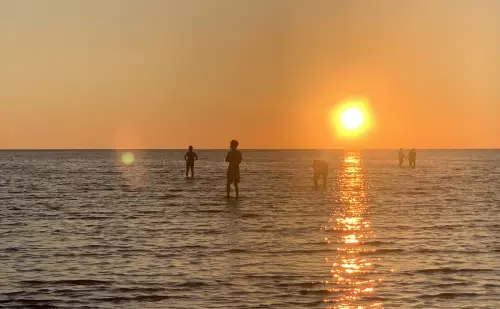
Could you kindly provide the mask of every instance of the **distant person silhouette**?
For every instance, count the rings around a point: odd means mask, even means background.
[[[227,153],[225,161],[229,163],[227,174],[227,193],[226,198],[230,198],[231,184],[234,183],[236,193],[236,197],[239,197],[239,189],[238,185],[240,181],[240,175],[239,166],[242,160],[242,153],[236,148],[239,146],[239,142],[233,139],[230,143],[230,148],[231,150]]]
[[[415,148],[413,148],[409,151],[408,156],[409,166],[415,168],[416,166],[416,152]]]
[[[189,151],[185,154],[184,158],[186,162],[186,178],[188,178],[189,172],[190,169],[191,171],[191,179],[195,178],[194,177],[194,162],[199,159],[198,158],[197,154],[194,152],[193,151],[193,146],[189,146]]]
[[[404,162],[404,160],[406,157],[404,153],[402,148],[401,147],[398,154],[399,160],[399,166],[402,166]]]
[[[315,187],[318,187],[318,179],[322,177],[323,178],[323,182],[324,188],[326,188],[328,175],[328,163],[324,161],[320,160],[313,160],[314,178],[314,183]]]

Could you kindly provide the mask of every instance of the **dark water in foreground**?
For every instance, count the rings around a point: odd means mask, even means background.
[[[375,308],[500,308],[500,151],[477,151],[420,151],[416,170],[396,167],[397,153],[388,151],[358,152],[314,151],[243,151],[241,200],[224,200],[226,166],[223,151],[200,151],[196,169],[198,178],[193,181],[183,179],[182,151],[134,152],[138,159],[130,167],[119,162],[120,153],[102,151],[84,152],[0,152],[0,308]],[[330,162],[330,182],[327,190],[312,188],[312,158],[321,158]]]

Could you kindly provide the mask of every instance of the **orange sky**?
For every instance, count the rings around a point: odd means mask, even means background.
[[[4,0],[0,5],[0,148],[185,148],[191,143],[197,148],[226,148],[231,138],[237,138],[242,148],[343,148],[347,145],[335,139],[325,122],[328,111],[336,102],[350,95],[361,95],[369,98],[374,124],[372,130],[349,146],[372,148],[500,148],[500,86],[500,2],[483,0],[467,1],[370,1],[276,0],[272,1],[194,0],[49,0]]]

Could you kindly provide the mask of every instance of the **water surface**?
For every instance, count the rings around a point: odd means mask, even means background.
[[[0,221],[0,307],[11,308],[352,308],[500,308],[500,151],[443,151],[418,151],[416,169],[397,167],[397,152],[385,151],[348,152],[338,151],[243,151],[241,199],[225,200],[225,151],[199,151],[195,180],[184,180],[183,151],[135,151],[136,162],[128,167],[119,160],[123,152],[105,151],[48,151],[0,152],[0,199],[2,210]],[[322,159],[331,163],[327,190],[312,188],[312,159]]]

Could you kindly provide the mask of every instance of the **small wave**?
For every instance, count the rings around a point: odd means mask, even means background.
[[[167,249],[171,250],[180,249],[199,249],[201,250],[203,249],[207,249],[211,248],[209,246],[195,245],[186,245],[184,246],[166,247],[164,248]]]
[[[423,269],[414,271],[414,273],[421,274],[450,274],[469,273],[491,272],[494,270],[488,269],[463,269],[443,268],[439,268],[435,269]]]
[[[462,250],[448,250],[430,249],[418,249],[414,251],[417,253],[436,253],[449,254],[453,253],[464,254],[483,254],[488,253],[490,252],[484,251],[478,251],[474,250],[470,251]]]
[[[288,283],[280,283],[275,286],[282,287],[298,287],[309,288],[320,285],[322,285],[325,283],[318,281],[314,281],[316,282],[306,282]]]
[[[318,253],[331,252],[331,249],[326,248],[324,249],[318,249],[306,250],[308,249],[300,250],[294,250],[282,251],[278,251],[268,252],[271,253],[290,254],[307,254]]]
[[[173,188],[169,188],[168,191],[171,192],[182,192],[185,190],[183,189]]]
[[[179,284],[175,285],[176,287],[185,288],[197,288],[211,285],[205,282],[199,281],[186,281],[186,282]]]
[[[324,295],[329,294],[329,291],[325,289],[321,290],[302,290],[298,292],[302,295]]]
[[[424,189],[416,190],[415,188],[415,191],[408,191],[404,193],[407,195],[426,195],[430,193],[428,191],[424,191]]]
[[[81,247],[88,250],[96,249],[105,248],[110,248],[110,246],[109,245],[99,244],[88,244]]]
[[[161,195],[163,196],[159,196],[156,198],[163,199],[168,199],[172,198],[181,197],[181,195],[179,194],[170,194],[166,193],[166,194]]]
[[[365,241],[364,244],[374,246],[378,246],[387,244],[391,244],[391,242],[375,241]]]
[[[227,233],[225,231],[217,230],[197,230],[197,232],[202,233],[204,235],[219,235]]]
[[[42,285],[63,285],[84,286],[104,285],[108,285],[113,283],[110,281],[97,280],[81,279],[76,279],[74,280],[61,280],[51,281],[35,280],[31,280],[21,281],[22,284],[35,286]]]
[[[164,295],[150,295],[148,296],[139,296],[132,298],[132,300],[139,301],[154,302],[168,299],[171,297]]]
[[[233,253],[246,253],[267,254],[271,254],[275,255],[277,254],[281,255],[294,254],[304,254],[325,253],[331,253],[332,251],[331,249],[325,248],[323,249],[308,249],[286,250],[273,250],[269,251],[261,250],[257,250],[235,249],[231,249],[224,252]],[[235,251],[230,251],[233,250]]]
[[[193,212],[205,214],[215,214],[224,213],[224,211],[220,210],[213,210],[207,209],[209,210],[201,210],[193,211]]]
[[[86,217],[81,217],[82,220],[96,221],[107,220],[112,218],[114,217],[108,216],[90,216]]]
[[[484,287],[487,288],[500,288],[500,284],[495,284],[487,283],[489,284],[484,284]]]
[[[27,308],[38,309],[51,309],[62,308],[51,304],[49,300],[27,299],[20,299],[14,301],[10,300],[0,301],[0,303],[4,303],[9,304],[9,308],[15,308],[17,307],[25,309]],[[15,305],[12,303],[17,303],[21,305]]]
[[[229,253],[251,253],[252,251],[244,249],[230,249],[225,252]]]
[[[441,299],[451,299],[463,297],[477,297],[481,296],[481,294],[475,293],[454,293],[449,292],[445,293],[441,293],[433,295],[422,295],[417,298],[426,299],[438,298]]]
[[[118,297],[98,298],[93,300],[104,302],[111,302],[115,303],[128,302],[134,301],[141,302],[156,302],[171,298],[170,296],[162,295],[143,295],[145,296],[127,297]]]
[[[460,286],[466,286],[471,285],[470,283],[466,282],[458,282],[454,283],[450,283],[434,284],[429,286],[440,288],[444,288]]]
[[[325,301],[323,300],[310,301],[308,302],[306,301],[302,302],[292,301],[287,300],[285,304],[292,308],[315,308],[325,303]],[[289,299],[289,297],[288,295],[284,295],[281,297]]]
[[[290,281],[295,281],[303,279],[301,276],[297,276],[289,275],[288,276],[284,275],[262,275],[254,274],[250,274],[245,277],[247,278],[258,279],[267,280],[271,280]]]
[[[420,227],[420,229],[425,230],[454,230],[467,227],[464,225],[438,225],[434,226],[428,226]]]
[[[5,296],[11,298],[21,295],[27,292],[23,291],[17,291],[15,292],[10,292],[4,293],[0,293],[0,297],[3,296]]]
[[[159,210],[142,210],[140,213],[144,215],[155,214],[162,214],[166,211],[163,209]]]
[[[244,214],[240,217],[243,218],[257,218],[261,216],[258,214],[254,214],[250,213],[248,214]]]
[[[120,288],[114,289],[114,291],[122,293],[145,293],[162,292],[166,290],[163,288],[155,288],[151,287],[147,288],[145,287],[143,288],[139,287],[122,287],[124,288]]]
[[[32,195],[28,195],[24,197],[24,199],[31,200],[44,200],[51,199],[54,197],[48,196],[44,196]],[[47,204],[37,203],[43,206],[44,206]]]
[[[449,253],[446,251],[444,251],[436,249],[416,249],[415,252],[418,253],[435,253],[444,252]]]
[[[406,251],[404,249],[400,249],[396,248],[394,249],[376,249],[364,251],[360,251],[359,254],[364,255],[377,255],[390,254],[401,253]]]
[[[218,206],[223,205],[222,203],[218,202],[200,202],[199,205],[202,206]]]
[[[24,304],[19,307],[16,306],[14,307],[9,306],[8,308],[12,308],[31,309],[61,309],[62,307],[49,304],[30,304],[27,306]]]

